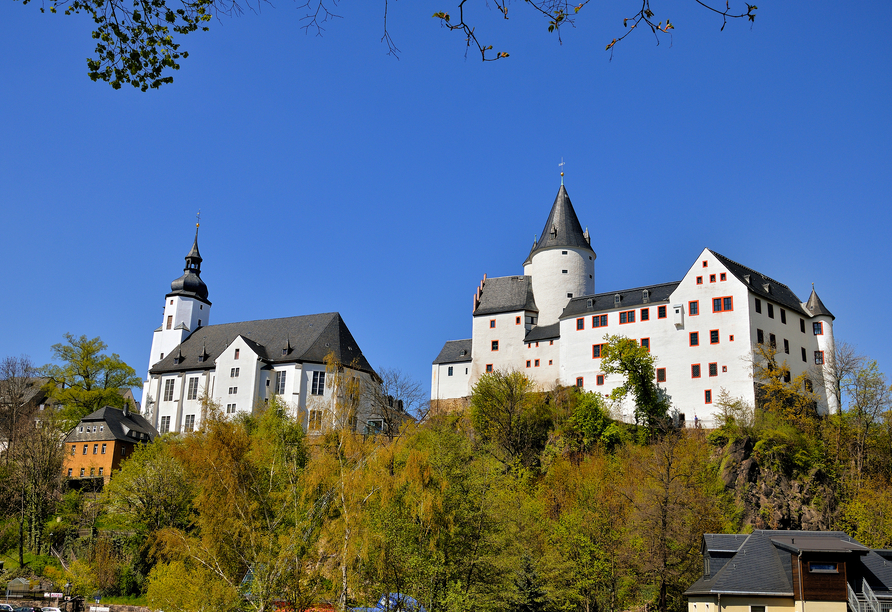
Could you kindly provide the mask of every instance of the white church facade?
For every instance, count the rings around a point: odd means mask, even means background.
[[[433,363],[431,398],[435,405],[468,397],[480,375],[493,370],[522,371],[542,389],[573,385],[605,394],[624,382],[616,375],[608,375],[600,369],[600,350],[606,334],[633,338],[654,355],[657,382],[670,395],[674,407],[690,421],[697,419],[709,428],[714,421],[717,397],[723,389],[732,396],[756,405],[752,360],[756,343],[775,345],[779,361],[786,361],[793,377],[808,372],[822,413],[837,411],[836,396],[825,372],[834,349],[832,316],[813,290],[804,303],[786,285],[705,248],[679,281],[595,294],[595,254],[587,231],[583,231],[563,183],[540,236],[523,265],[523,275],[483,279],[474,294],[471,339],[448,341]],[[624,419],[631,420],[635,408],[628,402],[620,407]]]
[[[340,390],[326,370],[326,357],[331,353],[343,367],[339,380],[354,376],[362,389],[375,383],[377,376],[338,312],[214,325],[210,324],[211,305],[207,287],[200,277],[202,260],[198,248],[198,229],[182,275],[171,283],[171,291],[165,297],[162,325],[154,331],[148,369],[143,391],[144,415],[159,433],[188,432],[199,429],[203,415],[203,398],[212,399],[228,417],[253,412],[259,402],[267,402],[273,393],[280,397],[310,433],[323,431],[338,417],[336,409]],[[362,433],[378,433],[385,422],[374,414],[367,401],[360,401],[360,409],[351,418],[351,428]]]

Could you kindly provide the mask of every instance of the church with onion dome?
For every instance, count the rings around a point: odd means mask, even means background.
[[[274,394],[280,397],[310,433],[321,432],[333,425],[348,426],[362,433],[378,433],[386,426],[385,419],[374,413],[367,402],[361,400],[358,412],[348,417],[350,423],[336,424],[338,391],[326,368],[326,359],[331,355],[344,367],[340,378],[355,377],[364,387],[379,379],[338,312],[218,324],[211,324],[211,303],[207,286],[201,278],[202,259],[198,245],[198,228],[197,224],[194,242],[185,259],[183,274],[172,282],[164,300],[161,324],[153,333],[148,368],[143,391],[144,416],[159,433],[194,431],[200,427],[209,398],[227,416],[253,412]]]

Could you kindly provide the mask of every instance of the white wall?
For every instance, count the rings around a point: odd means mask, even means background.
[[[536,303],[539,310],[538,325],[548,325],[556,322],[569,301],[567,294],[571,292],[574,298],[583,295],[590,295],[594,293],[594,254],[586,250],[578,250],[568,247],[558,247],[537,252],[528,264],[524,266],[524,274],[532,277],[532,285]]]
[[[491,364],[493,370],[522,370],[525,357],[523,341],[528,327],[526,318],[533,315],[522,310],[504,313],[474,316],[472,324],[472,362],[469,385],[473,386],[482,374],[486,373],[486,366]],[[492,350],[492,342],[498,340],[498,350]],[[490,327],[494,321],[495,327]]]
[[[454,363],[432,364],[431,400],[446,399],[454,399],[469,396],[471,387],[470,382],[471,378],[472,362],[467,361]],[[449,367],[454,371],[449,376]]]

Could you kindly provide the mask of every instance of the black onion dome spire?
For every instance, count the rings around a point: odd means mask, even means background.
[[[590,245],[590,239],[583,230],[565,188],[562,183],[541,235],[532,248],[525,264],[530,262],[533,256],[539,251],[551,248],[569,247],[574,248],[580,248],[594,252]]]
[[[208,300],[208,290],[206,285],[200,277],[200,266],[202,259],[199,252],[198,243],[198,224],[196,224],[196,232],[194,241],[190,251],[185,258],[186,264],[183,275],[171,283],[171,292],[167,296],[179,295],[196,298],[206,303],[211,304]]]

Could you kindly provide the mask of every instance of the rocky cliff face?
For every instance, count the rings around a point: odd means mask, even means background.
[[[758,529],[786,529],[825,530],[832,529],[836,521],[838,510],[838,499],[828,477],[819,469],[814,469],[807,474],[786,474],[759,464],[752,442],[748,437],[728,443],[720,452],[721,476],[726,488],[736,499],[743,510],[743,525]]]

